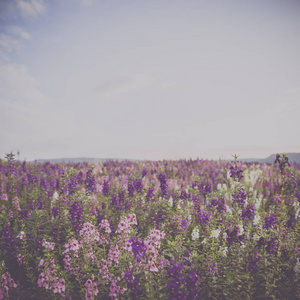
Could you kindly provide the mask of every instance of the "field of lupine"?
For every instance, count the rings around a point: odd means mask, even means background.
[[[0,299],[300,299],[300,216],[299,207],[300,165],[290,166],[285,155],[278,155],[274,164],[239,163],[236,158],[232,162],[199,160],[120,162],[109,161],[101,165],[73,164],[28,163],[15,161],[13,153],[0,160]]]

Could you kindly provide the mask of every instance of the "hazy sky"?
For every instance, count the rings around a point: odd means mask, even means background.
[[[300,1],[276,0],[87,0],[0,0],[0,157],[11,151],[21,153],[20,158],[30,160],[41,158],[84,157],[148,159],[209,158],[227,158],[236,153],[243,157],[264,157],[277,152],[300,152]]]

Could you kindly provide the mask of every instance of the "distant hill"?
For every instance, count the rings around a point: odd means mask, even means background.
[[[249,162],[266,163],[274,163],[274,162],[276,158],[276,154],[273,154],[269,156],[268,157],[263,159],[253,158],[239,159],[239,161],[245,162]],[[286,153],[287,157],[289,158],[289,162],[292,163],[296,163],[300,164],[300,153]]]
[[[35,162],[42,163],[48,162],[53,163],[85,163],[83,162],[94,164],[107,162],[105,161],[124,161],[126,160],[134,162],[138,161],[140,160],[131,159],[109,158],[88,158],[82,157],[80,158],[69,158],[47,159],[39,159],[35,160]],[[274,163],[274,162],[276,158],[276,154],[273,154],[264,159],[256,158],[252,158],[238,159],[239,161],[246,162],[268,163]],[[300,164],[300,153],[286,153],[290,163],[296,163]]]
[[[80,158],[67,158],[49,159],[40,159],[34,160],[34,162],[43,163],[47,162],[54,163],[84,163],[84,162],[93,164],[100,163],[104,163],[104,162],[113,160],[114,161],[122,161],[126,160],[133,161],[138,161],[136,160],[128,159],[110,158],[86,158],[82,157]]]

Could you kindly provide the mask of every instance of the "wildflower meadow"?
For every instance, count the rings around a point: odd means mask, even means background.
[[[185,160],[169,161],[108,161],[102,164],[60,164],[19,162],[11,152],[0,163],[0,299],[187,299],[300,299],[300,165],[290,164],[285,154],[278,154],[273,164],[241,163],[236,155],[232,161]]]

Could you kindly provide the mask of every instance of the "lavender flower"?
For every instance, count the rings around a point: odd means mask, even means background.
[[[227,229],[226,232],[227,236],[226,239],[229,245],[229,246],[236,242],[237,242],[243,239],[243,237],[239,235],[240,231],[240,228],[237,226],[235,226],[231,232],[230,229]]]
[[[154,194],[154,187],[149,187],[147,191],[146,196],[147,201],[149,201],[153,198]]]
[[[167,287],[169,291],[171,297],[168,298],[168,300],[183,299],[200,299],[202,298],[197,287],[200,276],[196,274],[196,270],[192,269],[187,271],[185,277],[184,270],[184,264],[177,265],[177,263],[173,263],[169,266],[171,266],[167,272],[170,278],[169,282],[167,283]]]
[[[106,196],[110,195],[109,194],[110,189],[110,185],[109,180],[104,180],[102,189],[102,193]]]
[[[241,190],[237,191],[237,192],[233,194],[233,200],[236,201],[237,204],[242,208],[244,207],[245,201],[247,198],[247,194],[242,190]]]
[[[70,195],[74,193],[77,189],[79,186],[78,181],[78,177],[76,176],[73,177],[68,180],[68,190]]]
[[[129,197],[133,197],[134,193],[134,186],[132,181],[130,180],[129,180],[127,185],[128,193]]]
[[[244,171],[236,166],[235,167],[231,166],[230,167],[230,177],[234,178],[232,179],[237,179],[237,181],[241,181],[241,180],[243,176],[242,174],[243,172]]]
[[[182,226],[185,230],[186,228],[187,230],[188,224],[189,219],[187,218],[183,221]]]
[[[132,251],[137,262],[140,262],[145,254],[147,249],[147,247],[143,241],[142,242],[141,238],[136,238],[130,237],[129,242],[131,242]]]
[[[271,240],[267,242],[266,250],[268,254],[271,254],[276,255],[277,253],[277,247],[276,240],[277,239],[273,238]]]
[[[159,183],[160,181],[161,194],[162,198],[168,199],[170,197],[170,193],[168,187],[167,180],[167,176],[165,174],[161,173],[158,175]]]
[[[10,255],[13,257],[15,254],[16,253],[15,248],[15,242],[9,225],[5,226],[4,226],[1,232],[2,238],[3,236],[3,241],[4,247],[9,254]]]
[[[140,194],[142,194],[143,190],[143,188],[142,179],[135,179],[133,182],[134,189]]]
[[[130,289],[129,296],[130,294],[131,299],[137,300],[143,297],[144,293],[145,293],[143,289],[140,288],[140,279],[137,275],[133,277],[130,272],[126,272],[124,276],[127,284],[128,289]]]
[[[112,207],[116,209],[118,212],[119,214],[121,211],[121,207],[118,199],[116,195],[114,194],[113,193],[111,201]]]
[[[242,210],[241,218],[244,220],[249,219],[247,220],[252,220],[254,217],[255,213],[254,206],[250,204],[248,204],[246,208]]]
[[[218,200],[216,199],[212,199],[210,204],[209,207],[211,211],[212,207],[217,207],[217,211],[221,213],[223,213],[227,211],[227,209],[225,203],[225,199],[223,198],[219,198]]]
[[[88,170],[86,175],[85,184],[86,189],[88,193],[92,193],[96,191],[96,182],[95,178],[92,174],[92,170]]]
[[[74,201],[74,202],[71,206],[69,212],[69,219],[72,221],[74,230],[76,234],[80,234],[79,233],[82,222],[82,218],[83,210],[81,206],[79,201]]]
[[[249,256],[249,262],[248,267],[251,272],[256,272],[257,270],[257,263],[260,259],[259,255],[258,257],[258,253],[259,252],[255,251],[254,256]]]
[[[40,182],[40,186],[42,187],[47,191],[49,191],[50,185],[46,178],[44,177],[42,178],[41,178]]]
[[[197,217],[198,217],[198,219],[201,223],[203,225],[207,224],[211,219],[211,213],[208,214],[207,212],[201,209]]]
[[[270,216],[265,217],[265,224],[263,226],[264,230],[265,229],[273,228],[276,224],[277,219],[275,215],[273,214]]]

